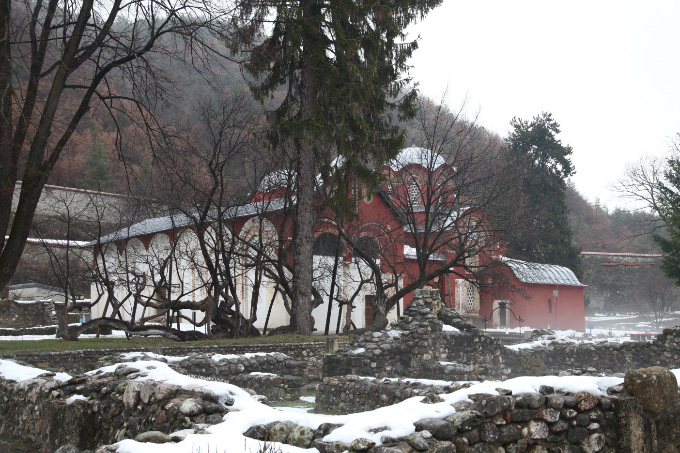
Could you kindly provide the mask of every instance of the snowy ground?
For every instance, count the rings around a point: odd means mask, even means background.
[[[359,437],[369,438],[379,444],[383,436],[399,437],[409,435],[415,431],[414,422],[426,418],[443,418],[455,412],[451,404],[468,399],[468,395],[478,393],[497,394],[496,388],[510,389],[515,393],[536,392],[542,384],[572,393],[587,391],[599,396],[605,394],[607,388],[622,383],[622,378],[577,376],[561,377],[552,376],[515,378],[505,381],[489,381],[478,383],[450,394],[441,395],[443,402],[432,404],[421,403],[422,397],[414,397],[395,405],[359,413],[334,416],[308,413],[306,409],[269,407],[256,401],[245,391],[231,384],[202,380],[180,374],[170,368],[167,363],[155,360],[142,360],[125,364],[143,372],[137,380],[156,380],[182,386],[201,386],[223,396],[230,395],[236,400],[233,407],[239,411],[226,414],[222,423],[209,427],[206,434],[190,434],[181,442],[174,444],[160,444],[141,443],[128,439],[118,443],[118,453],[194,453],[199,451],[236,452],[247,453],[261,451],[260,442],[242,435],[250,426],[286,420],[315,429],[322,423],[336,423],[344,425],[325,437],[324,441],[340,441],[348,443]],[[6,379],[17,381],[34,378],[47,372],[36,368],[24,366],[5,360],[0,360],[0,375]],[[289,452],[300,452],[304,450],[285,444],[275,444],[272,451]],[[111,365],[88,373],[113,371],[117,365]],[[370,432],[371,428],[386,427],[378,432]],[[59,375],[56,379],[68,379],[68,375]],[[680,370],[673,370],[676,376],[680,378]]]
[[[558,340],[591,342],[595,341],[631,341],[631,334],[660,334],[664,328],[674,327],[680,325],[680,312],[668,313],[660,327],[656,327],[652,316],[635,314],[609,315],[597,314],[586,317],[586,332],[580,332],[572,330],[555,331]],[[525,333],[534,330],[531,326],[523,326],[522,328],[486,329],[487,332]]]
[[[586,317],[586,324],[588,328],[591,324],[594,330],[603,330],[608,331],[609,329],[631,333],[660,333],[665,328],[675,327],[680,324],[680,311],[666,314],[659,327],[656,327],[653,315],[625,314],[614,316],[610,316],[599,314]]]

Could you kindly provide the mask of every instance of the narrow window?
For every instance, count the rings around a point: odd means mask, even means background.
[[[419,204],[421,200],[420,199],[420,191],[418,185],[416,181],[412,182],[409,188],[409,197],[412,204]]]
[[[548,299],[548,307],[549,313],[552,313],[552,303],[551,299]]]
[[[474,308],[474,290],[472,286],[468,286],[467,289],[467,307],[468,311],[472,311]]]

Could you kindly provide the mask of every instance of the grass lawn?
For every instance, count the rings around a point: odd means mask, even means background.
[[[260,344],[294,343],[325,342],[327,337],[319,335],[307,336],[289,334],[287,335],[263,336],[250,338],[205,340],[188,342],[179,342],[159,337],[132,337],[129,341],[124,338],[83,338],[76,341],[66,341],[58,339],[34,340],[23,340],[0,341],[0,354],[11,354],[25,352],[55,352],[88,349],[117,349],[140,348],[220,345],[228,346],[235,345]]]

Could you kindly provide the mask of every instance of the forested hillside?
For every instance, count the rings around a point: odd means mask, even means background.
[[[48,184],[124,193],[128,190],[131,176],[147,175],[152,168],[154,160],[154,147],[149,136],[144,130],[143,123],[156,123],[153,127],[173,132],[195,128],[199,119],[198,110],[200,103],[217,98],[219,92],[247,92],[247,86],[236,63],[225,62],[223,67],[211,68],[211,79],[195,71],[187,70],[186,65],[170,58],[164,65],[164,89],[163,102],[158,104],[154,118],[143,117],[136,111],[109,111],[97,102],[79,125],[51,175]]]
[[[128,190],[131,175],[137,176],[147,174],[153,168],[154,152],[148,137],[135,122],[144,120],[133,112],[113,113],[100,106],[89,112],[74,134],[68,149],[57,164],[48,183],[58,185],[123,193]],[[606,207],[589,203],[571,184],[567,191],[567,200],[575,243],[584,251],[599,251],[645,253],[656,253],[660,251],[648,233],[648,214],[617,209],[610,213]],[[197,105],[201,102],[215,98],[218,94],[214,87],[220,84],[220,90],[246,92],[247,86],[236,63],[228,63],[216,71],[216,78],[210,80],[193,71],[187,71],[184,65],[171,59],[165,65],[164,75],[167,79],[165,102],[157,107],[157,122],[165,127],[176,129],[194,127],[198,121]],[[419,145],[416,120],[402,125],[407,131],[407,145]],[[487,131],[476,138],[487,146],[491,140],[497,143],[503,140],[497,135]],[[123,153],[116,149],[117,140]],[[461,125],[469,123],[460,120]]]
[[[661,253],[659,249],[650,234],[650,214],[643,212],[631,212],[617,208],[611,212],[604,206],[600,206],[599,201],[592,204],[587,201],[577,188],[570,184],[567,191],[567,202],[570,212],[570,219],[576,244],[582,251],[597,252]]]

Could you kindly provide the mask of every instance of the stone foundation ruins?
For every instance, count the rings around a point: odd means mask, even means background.
[[[652,342],[618,344],[600,343],[580,345],[556,342],[524,351],[508,349],[464,320],[453,309],[441,308],[436,316],[431,309],[436,294],[425,290],[418,292],[401,319],[384,332],[368,332],[353,336],[332,353],[325,353],[323,344],[216,347],[159,348],[152,351],[108,351],[104,358],[99,350],[54,354],[16,354],[8,358],[57,372],[83,373],[116,362],[152,359],[161,360],[182,374],[235,384],[264,400],[293,400],[305,393],[316,393],[316,410],[328,413],[351,413],[383,407],[417,396],[424,405],[442,401],[437,395],[448,394],[470,386],[469,380],[497,380],[497,394],[471,394],[468,401],[454,403],[455,413],[445,418],[418,420],[413,434],[399,438],[382,437],[379,447],[365,438],[346,444],[322,440],[338,425],[300,426],[285,420],[249,427],[246,436],[278,441],[327,453],[349,450],[372,453],[453,452],[625,452],[680,451],[680,430],[675,421],[680,415],[676,378],[664,368],[680,368],[680,329],[669,329]],[[172,442],[222,420],[224,414],[235,411],[229,398],[220,398],[201,388],[182,389],[155,381],[137,381],[141,373],[128,365],[91,375],[81,374],[64,383],[46,375],[23,382],[0,381],[0,438],[25,439],[49,452],[66,443],[84,450],[130,438]],[[503,388],[502,380],[523,375],[594,375],[626,373],[625,385],[611,386],[604,397],[587,392],[569,393],[544,385],[539,392],[513,394]],[[115,447],[100,447],[109,452]]]

